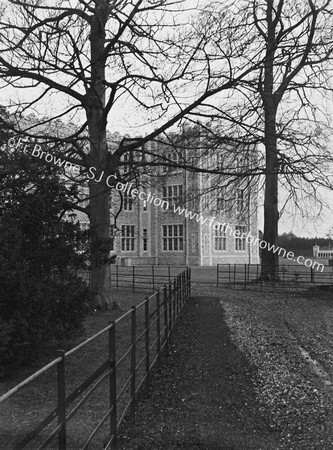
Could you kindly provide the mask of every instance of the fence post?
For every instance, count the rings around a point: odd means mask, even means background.
[[[177,316],[179,315],[180,309],[180,301],[182,297],[182,291],[181,293],[182,285],[182,277],[180,273],[177,278],[178,280],[178,284],[177,305]]]
[[[58,450],[66,450],[66,397],[65,374],[65,350],[58,350],[58,355],[61,359],[57,364],[57,403],[58,425],[62,425],[61,426],[58,432]]]
[[[186,301],[188,296],[188,270],[189,270],[187,266],[186,271],[187,272],[184,272],[185,283],[184,284],[184,305]]]
[[[133,270],[132,277],[132,288],[134,293],[135,289],[135,267],[133,264],[132,268],[133,266],[132,272]]]
[[[155,290],[155,286],[154,271],[154,265],[152,265],[152,277],[153,289],[153,293]]]
[[[168,322],[168,305],[167,296],[168,290],[166,285],[165,284],[163,289],[164,293],[164,297],[163,299],[164,305],[164,320],[165,334],[164,336],[166,344],[165,343],[166,349],[167,352],[168,350],[168,337],[169,333]]]
[[[185,302],[186,294],[186,275],[185,271],[183,271],[182,276],[182,295],[181,308],[183,308]]]
[[[191,295],[191,268],[189,268],[189,294],[188,299]]]
[[[179,275],[177,275],[176,280],[176,289],[175,306],[175,319],[178,316],[179,312],[179,296],[180,292],[179,290],[180,286],[179,279]]]
[[[160,363],[161,341],[160,334],[161,336],[160,321],[160,291],[159,289],[156,295],[156,301],[157,321],[157,326],[156,324],[157,330],[157,356],[158,354],[157,361],[158,366]]]
[[[170,264],[168,267],[168,278],[169,284],[171,281],[171,277],[170,268]]]
[[[174,324],[176,319],[176,314],[177,294],[177,278],[175,278],[173,284],[173,317],[172,328]]]
[[[114,444],[117,440],[117,403],[116,380],[116,346],[115,331],[116,325],[114,321],[110,322],[109,335],[109,359],[110,365],[109,369],[111,370],[109,377],[109,388],[110,410],[110,436],[114,436],[113,440]]]
[[[219,264],[217,264],[217,288],[219,285]]]
[[[119,280],[118,275],[119,277],[118,273],[119,269],[118,265],[116,265],[116,280],[117,292],[118,290],[119,284]]]
[[[246,262],[244,266],[245,272],[245,282],[244,289],[246,290],[247,281],[246,277],[247,271],[247,266]]]
[[[186,271],[186,301],[187,301],[190,295],[190,274],[189,270],[190,272],[189,266]]]
[[[173,305],[174,309],[173,310],[173,325],[174,325],[177,315],[177,303],[178,281],[178,277],[177,275],[174,279],[173,286],[174,290]]]
[[[132,424],[134,424],[135,420],[136,395],[136,338],[136,306],[132,306],[131,317],[131,415],[130,413]]]
[[[168,300],[169,306],[169,334],[170,334],[172,327],[172,283],[170,283],[169,286]]]
[[[150,364],[150,360],[149,339],[149,299],[150,298],[146,297],[145,306],[145,347],[146,365],[147,385],[149,385],[149,380]]]
[[[182,301],[182,294],[183,278],[183,273],[180,273],[179,276],[179,312],[181,311]]]

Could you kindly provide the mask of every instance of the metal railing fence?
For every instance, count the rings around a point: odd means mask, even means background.
[[[171,282],[173,278],[177,276],[180,271],[186,268],[183,266],[162,266],[158,265],[142,266],[126,266],[112,265],[110,266],[112,281],[112,286],[118,290],[123,288],[132,290],[133,292],[141,290],[152,290],[153,292],[167,283]]]
[[[280,264],[276,273],[278,280],[274,285],[282,288],[291,287],[301,287],[318,286],[333,285],[333,266],[325,266],[323,272],[314,270],[314,268],[301,265],[284,264]],[[256,285],[262,288],[270,281],[261,277],[262,269],[261,264],[218,264],[216,276],[217,282],[217,286],[226,285],[241,285],[245,288]]]
[[[0,398],[0,403],[5,413],[4,405],[12,400],[17,393],[53,369],[56,373],[55,407],[31,430],[14,444],[13,448],[18,449],[26,448],[41,449],[50,447],[64,450],[74,448],[88,449],[90,444],[99,436],[99,442],[104,442],[100,448],[111,449],[116,445],[118,429],[128,415],[133,423],[135,419],[136,400],[138,392],[145,383],[149,383],[150,372],[155,363],[160,361],[163,350],[168,348],[171,331],[180,312],[191,294],[191,270],[187,268],[176,277],[138,305],[133,307],[123,315],[93,336],[67,352],[59,351],[58,357],[9,391]],[[79,385],[71,393],[67,393],[68,360],[80,350],[103,336],[107,343],[107,352],[102,363]],[[99,386],[105,383],[101,398],[105,400],[105,408],[101,417],[99,417],[89,435],[83,438],[86,426],[82,427],[82,416],[80,430],[71,424],[75,415],[83,415],[83,404],[92,402],[91,397]],[[126,325],[126,321],[129,326],[129,345],[121,355],[117,354],[118,339],[117,331]],[[99,411],[92,411],[90,406],[89,412],[97,416]],[[82,442],[76,442],[82,437]],[[74,434],[76,441],[73,445]]]

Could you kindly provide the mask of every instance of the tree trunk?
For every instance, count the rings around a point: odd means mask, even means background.
[[[277,96],[274,93],[274,72],[275,46],[276,42],[275,29],[276,25],[273,20],[273,13],[274,9],[273,0],[267,0],[267,43],[265,64],[263,88],[261,93],[264,107],[264,119],[265,123],[264,136],[266,163],[265,186],[264,213],[264,233],[263,240],[266,246],[262,252],[262,278],[272,280],[277,278],[278,262],[278,255],[272,251],[268,251],[267,246],[276,244],[278,236],[278,222],[279,218],[278,205],[278,157],[276,127],[276,119],[278,104]]]
[[[91,262],[92,266],[90,282],[90,289],[96,300],[103,308],[112,307],[111,284],[111,275],[110,266],[108,262],[109,256],[108,244],[110,225],[110,211],[109,192],[103,182],[97,183],[91,180],[90,185],[90,196],[92,197],[90,201],[90,217],[91,239],[91,251],[92,257]]]
[[[89,182],[90,196],[89,212],[91,235],[91,253],[92,257],[91,264],[92,268],[90,282],[90,288],[98,303],[105,308],[112,306],[111,285],[111,275],[109,261],[109,252],[108,243],[110,236],[110,191],[105,182],[105,177],[99,177],[107,169],[108,159],[108,147],[106,137],[106,129],[107,121],[105,111],[105,27],[108,14],[108,0],[97,0],[95,12],[91,25],[90,41],[91,45],[91,81],[86,93],[86,111],[90,142],[89,165],[96,170],[96,179]]]
[[[278,168],[277,145],[275,119],[276,121],[276,112],[273,104],[269,106],[269,100],[265,114],[265,138],[266,160],[265,190],[264,209],[264,233],[263,240],[266,246],[262,251],[262,278],[273,280],[277,278],[278,264],[278,255],[272,251],[268,251],[267,246],[275,244],[276,246],[278,235],[278,222],[279,218],[278,205]]]

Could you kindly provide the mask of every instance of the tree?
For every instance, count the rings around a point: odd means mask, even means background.
[[[330,0],[313,1],[275,0],[253,0],[235,4],[229,7],[233,14],[239,18],[234,28],[242,35],[238,30],[246,30],[247,41],[239,41],[237,45],[241,46],[252,40],[252,52],[246,53],[259,63],[258,70],[251,72],[251,79],[240,80],[237,86],[237,94],[232,101],[234,107],[232,116],[226,114],[225,105],[214,107],[214,118],[228,127],[241,139],[256,139],[264,145],[264,153],[259,164],[265,175],[264,222],[264,233],[263,240],[271,244],[276,244],[278,235],[278,223],[280,215],[278,207],[278,185],[288,188],[290,198],[299,206],[299,192],[306,198],[312,197],[317,200],[317,186],[333,187],[325,171],[332,160],[332,156],[327,145],[328,138],[331,133],[330,117],[325,108],[327,96],[332,90],[331,69],[333,46],[333,10]],[[208,5],[202,20],[205,24],[209,24],[212,41],[223,51],[222,41],[218,38],[225,25],[222,20],[225,16],[225,6],[218,2]],[[275,279],[278,265],[277,255],[265,248],[262,255],[262,277]],[[209,110],[205,117],[213,117]]]
[[[31,354],[35,354],[49,342],[61,340],[74,330],[81,326],[91,301],[86,285],[76,273],[85,266],[85,251],[88,236],[81,232],[78,226],[62,218],[63,212],[67,210],[70,192],[66,192],[57,169],[51,166],[47,168],[40,161],[32,161],[29,156],[16,151],[7,152],[3,150],[0,156],[0,286],[1,293],[0,306],[0,352],[2,364],[0,371],[0,377],[10,368],[31,360]]]
[[[102,253],[102,258],[92,258],[91,291],[105,303],[110,303],[110,277],[107,242],[110,228],[110,182],[107,186],[104,180],[111,176],[120,174],[129,154],[142,153],[144,145],[160,136],[187,117],[191,117],[219,93],[228,92],[257,67],[250,58],[243,57],[251,43],[246,37],[246,29],[238,31],[236,35],[244,40],[242,46],[231,44],[224,54],[218,54],[204,35],[199,40],[195,23],[189,19],[189,11],[181,10],[182,1],[174,0],[113,0],[76,0],[72,2],[61,0],[54,2],[43,0],[36,1],[10,0],[2,12],[0,39],[0,75],[5,89],[8,85],[18,91],[28,86],[32,99],[20,99],[17,105],[11,102],[11,112],[16,115],[18,125],[23,114],[37,109],[49,101],[51,105],[55,93],[58,97],[57,111],[32,126],[19,130],[26,135],[68,145],[64,151],[65,158],[81,165],[85,174],[92,166],[101,177],[101,182],[89,181],[90,201],[85,211],[89,217],[92,234],[91,245],[93,255]],[[111,154],[107,137],[107,123],[115,120],[116,107],[123,99],[138,112],[144,111],[143,123],[147,124],[147,110],[154,128],[141,138],[121,140]],[[76,115],[80,115],[80,127],[67,135],[45,131],[45,126],[55,125],[59,119],[69,122]],[[160,158],[157,152],[151,152],[149,164],[175,164],[167,158]],[[231,39],[232,23],[220,35],[221,39]],[[83,147],[83,140],[88,139],[88,150]],[[146,163],[142,159],[137,165],[142,168]]]

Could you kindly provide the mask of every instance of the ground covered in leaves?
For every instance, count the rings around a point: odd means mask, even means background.
[[[160,369],[154,371],[149,392],[142,395],[138,405],[135,428],[125,425],[120,431],[120,449],[177,449],[245,450],[254,449],[327,450],[333,448],[333,389],[331,383],[333,379],[333,294],[319,291],[308,291],[300,293],[221,289],[205,286],[197,286],[194,296],[185,308],[175,328],[171,348]]]

